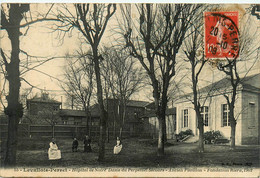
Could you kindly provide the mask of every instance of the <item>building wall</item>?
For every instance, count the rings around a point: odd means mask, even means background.
[[[259,94],[254,93],[245,91],[242,95],[243,100],[242,103],[244,110],[242,114],[243,119],[242,122],[242,144],[259,144],[259,122],[260,118],[259,113],[259,101],[260,99]]]
[[[227,104],[226,98],[222,95],[218,95],[211,98],[211,105],[210,109],[211,113],[210,113],[212,124],[211,130],[216,130],[220,131],[221,135],[226,138],[229,139],[230,139],[231,133],[231,127],[229,126],[222,126],[222,106],[223,104]],[[236,101],[235,106],[235,116],[237,120],[236,131],[236,143],[237,145],[241,145],[241,133],[242,135],[241,129],[242,127],[241,122],[242,118],[241,115],[242,107],[241,109],[242,103],[241,92],[238,92]]]
[[[172,139],[174,138],[175,130],[176,116],[174,115],[169,115],[167,116],[166,117],[166,129],[167,139]]]
[[[145,111],[145,109],[144,107],[126,106],[125,117],[123,129],[123,132],[128,132],[130,136],[138,136],[141,134],[142,130],[142,123],[140,119],[139,120],[140,116],[144,115]],[[116,100],[109,100],[108,107],[108,118],[109,116],[108,123],[109,128],[112,132],[114,129],[114,123],[115,125],[115,131],[118,132],[119,132],[121,124],[122,124],[122,120],[120,120],[119,115],[119,109],[118,104]],[[115,124],[114,122],[115,119]],[[116,115],[116,119],[115,117]]]
[[[60,107],[60,104],[58,103],[52,103],[38,102],[30,101],[28,105],[29,114],[32,115],[38,115],[40,111],[47,110],[55,111],[59,111]]]
[[[157,117],[150,117],[145,119],[148,119],[148,123],[146,124],[144,124],[144,132],[148,134],[153,138],[158,138],[159,126],[159,122]],[[175,122],[176,116],[174,115],[166,115],[166,133],[167,139],[173,139],[175,132]]]
[[[61,116],[61,122],[59,122],[59,124],[68,125],[87,125],[87,124],[86,120],[87,121],[86,117],[78,116]]]
[[[183,103],[178,103],[176,106],[176,132],[177,134],[181,132],[181,131],[185,131],[189,129],[191,129],[195,135],[197,135],[197,131],[196,116],[195,111],[194,111],[192,103],[188,102],[181,102]],[[183,110],[184,110],[187,109],[188,111],[188,127],[183,127],[183,118],[182,120],[183,114]]]
[[[221,95],[217,95],[219,96],[210,97],[206,99],[204,106],[208,106],[209,108],[208,114],[209,118],[209,126],[204,126],[204,132],[210,131],[211,130],[220,131],[221,135],[226,138],[230,139],[231,130],[231,126],[222,126],[222,104],[226,104],[227,103],[225,97]],[[193,108],[193,104],[189,101],[185,101],[187,102],[181,102],[176,104],[176,125],[177,123],[176,132],[177,134],[190,128],[193,132],[195,136],[199,134],[197,127],[197,120],[195,111]],[[236,144],[241,145],[242,143],[242,123],[241,125],[242,119],[241,113],[242,109],[242,103],[241,92],[239,92],[237,96],[237,98],[235,108],[235,116],[237,116],[236,137]],[[183,123],[182,119],[183,115],[183,113],[182,115],[184,109],[188,109],[188,127],[182,127]]]
[[[27,107],[28,112],[25,112],[25,113],[22,120],[26,123],[37,124],[49,124],[52,119],[56,121],[55,122],[59,124],[62,122],[60,116],[59,118],[60,103],[47,103],[45,102],[31,101],[29,99]],[[48,118],[49,116],[49,120]]]

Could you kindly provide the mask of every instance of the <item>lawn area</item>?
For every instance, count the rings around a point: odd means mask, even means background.
[[[21,139],[18,144],[17,161],[17,167],[50,167],[48,166],[56,167],[90,167],[88,168],[97,167],[137,167],[148,168],[155,167],[153,168],[185,167],[192,166],[199,167],[203,166],[210,167],[248,167],[259,168],[259,146],[237,146],[236,150],[230,150],[228,145],[205,145],[205,153],[197,153],[197,143],[166,143],[165,150],[166,156],[157,158],[156,153],[157,140],[149,140],[134,138],[122,140],[123,144],[123,151],[118,155],[113,155],[113,146],[115,145],[115,141],[111,141],[110,143],[106,143],[106,156],[105,161],[101,163],[97,162],[98,150],[97,142],[92,144],[93,153],[83,153],[83,142],[79,140],[79,151],[73,153],[71,150],[71,146],[72,140],[68,139],[57,140],[57,144],[62,154],[62,159],[57,161],[49,161],[48,158],[47,153],[49,145],[49,139]]]

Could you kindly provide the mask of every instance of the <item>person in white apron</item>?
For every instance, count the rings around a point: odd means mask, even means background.
[[[117,141],[116,141],[117,143],[114,147],[114,154],[119,154],[121,152],[122,148],[122,143],[119,137],[117,137]]]
[[[49,145],[50,147],[48,151],[48,156],[49,160],[56,160],[61,159],[61,152],[58,148],[57,144],[55,142],[54,138],[53,138]]]

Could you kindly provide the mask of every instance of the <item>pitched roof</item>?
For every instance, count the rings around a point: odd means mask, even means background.
[[[149,109],[155,109],[155,102],[150,102],[152,103],[147,104],[145,107]]]
[[[248,76],[242,79],[242,82],[241,82],[244,89],[251,89],[255,90],[259,92],[260,90],[260,72],[259,74],[255,74],[255,75]]]
[[[148,106],[149,102],[143,101],[132,100],[128,100],[126,105],[129,107],[142,107],[144,108],[147,104]],[[92,105],[90,109],[91,111],[91,116],[94,117],[99,117],[100,115],[99,107],[98,104],[93,104],[95,105]],[[107,99],[107,100],[103,102],[106,102],[108,100],[110,104],[116,104],[118,100],[116,99]]]
[[[132,107],[144,107],[150,103],[145,101],[130,100],[126,102],[128,103],[125,105]]]
[[[79,110],[65,109],[61,109],[60,112],[60,116],[72,116],[81,117],[85,117],[86,115],[84,110]]]
[[[27,98],[27,102],[31,102],[46,103],[53,103],[60,104],[62,103],[53,99],[44,99],[41,97],[34,97],[36,98],[28,99]]]
[[[149,110],[151,111],[147,111],[145,112],[147,113],[142,116],[141,117],[141,118],[145,118],[156,117],[156,115],[155,110]],[[176,115],[176,107],[172,108],[167,108],[166,111],[166,116],[171,115]]]
[[[90,107],[91,117],[100,117],[99,105],[97,104],[94,105]]]
[[[256,74],[254,75],[248,76],[240,79],[240,85],[242,86],[242,90],[245,89],[252,89],[259,92],[260,90],[260,82],[259,84],[260,78],[260,74]],[[226,77],[222,79],[209,85],[204,87],[200,89],[200,92],[205,92],[216,91],[223,88],[227,88],[231,87],[230,78],[228,77]]]
[[[226,77],[222,79],[204,87],[200,89],[199,90],[200,93],[205,93],[210,95],[219,94],[221,93],[219,92],[226,92],[227,90],[224,91],[220,89],[231,89],[231,84],[230,80],[232,80],[228,77]],[[254,91],[259,93],[260,91],[260,74],[256,74],[254,75],[248,76],[240,79],[240,86],[243,87],[239,89],[241,90],[247,90]],[[181,96],[178,98],[189,98],[193,96],[193,92]]]
[[[150,103],[145,101],[131,100],[127,100],[126,106],[133,107],[144,107]],[[118,103],[118,99],[108,98],[110,99],[107,99],[104,101],[106,104],[107,100],[109,104],[116,104]]]

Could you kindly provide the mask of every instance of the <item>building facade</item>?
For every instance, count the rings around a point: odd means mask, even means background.
[[[235,104],[235,117],[237,121],[236,130],[236,145],[259,144],[259,132],[260,128],[259,124],[260,120],[260,112],[259,108],[260,98],[260,74],[255,75],[244,78],[238,88],[237,96]],[[202,89],[201,88],[201,92],[204,93],[204,98],[203,105],[201,108],[201,115],[203,116],[204,124],[204,132],[209,131],[220,131],[221,135],[225,138],[230,139],[231,131],[229,116],[230,111],[225,97],[222,95],[225,94],[229,96],[231,91],[230,82],[228,78],[224,78],[224,79]],[[193,104],[186,97],[192,97],[192,93],[190,96],[186,95],[176,104],[176,133],[190,129],[193,131],[194,135],[198,135],[199,133],[197,126],[197,119],[195,111],[193,108]],[[213,85],[213,90],[209,93],[208,91],[212,88]]]
[[[143,124],[141,119],[140,118],[145,112],[145,106],[150,103],[149,102],[133,100],[129,100],[125,103],[125,107],[123,104],[120,104],[119,100],[115,99],[109,99],[105,100],[105,106],[108,113],[108,126],[110,131],[115,133],[115,135],[119,135],[121,131],[122,133],[123,131],[122,135],[131,136],[139,136],[142,134],[143,130]]]
[[[61,122],[59,115],[60,109],[62,103],[53,99],[50,98],[48,94],[48,93],[43,92],[40,97],[37,97],[37,96],[31,99],[27,99],[26,103],[27,109],[24,116],[22,120],[22,122],[25,122],[35,124],[50,124],[48,123],[53,122],[56,124]]]
[[[152,138],[158,138],[159,130],[159,122],[154,110],[147,109],[146,114],[142,117],[143,125],[145,127],[143,127],[145,135]],[[176,131],[176,108],[167,108],[166,110],[166,114],[165,118],[166,122],[166,135],[167,139],[173,139]]]

